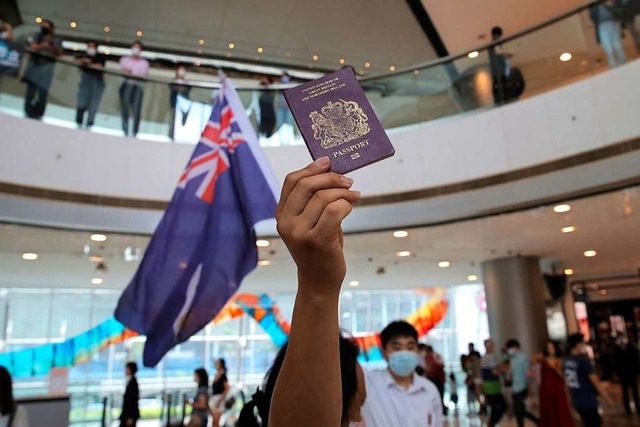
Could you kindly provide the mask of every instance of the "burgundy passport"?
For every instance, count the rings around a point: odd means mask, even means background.
[[[314,160],[326,156],[330,159],[331,171],[342,174],[350,172],[394,155],[395,151],[390,141],[358,81],[352,68],[348,67],[315,80],[284,91],[284,96],[298,126],[305,142]]]

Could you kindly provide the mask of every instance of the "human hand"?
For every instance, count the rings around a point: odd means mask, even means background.
[[[276,211],[277,229],[293,258],[298,268],[299,292],[314,297],[337,296],[346,274],[346,266],[343,250],[343,235],[341,226],[342,222],[351,211],[353,206],[361,197],[359,192],[351,191],[352,180],[335,173],[328,172],[330,164],[328,158],[324,157],[299,170],[288,175],[283,186],[281,198]]]
[[[134,424],[134,419],[130,418],[129,417],[126,421],[126,425],[129,426],[133,426]]]

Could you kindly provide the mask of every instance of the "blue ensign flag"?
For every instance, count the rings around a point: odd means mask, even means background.
[[[152,238],[136,274],[121,296],[115,312],[116,319],[131,329],[146,336],[143,360],[145,366],[154,367],[170,349],[192,336],[209,323],[236,291],[244,277],[256,267],[258,259],[254,226],[260,221],[275,217],[277,183],[273,173],[258,143],[257,136],[246,115],[238,94],[229,79],[224,79],[222,88],[214,106],[211,117],[180,180],[171,200]]]

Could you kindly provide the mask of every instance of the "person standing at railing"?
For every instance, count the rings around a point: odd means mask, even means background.
[[[628,28],[631,33],[637,49],[640,53],[640,0],[622,0],[622,24],[623,28]]]
[[[88,112],[87,129],[93,126],[98,107],[105,88],[102,68],[104,68],[106,61],[106,56],[102,54],[98,53],[98,41],[87,41],[87,46],[86,53],[80,55],[75,59],[82,67],[82,77],[78,88],[76,121],[79,128],[83,128],[85,112]]]
[[[22,78],[27,85],[27,89],[25,99],[25,112],[27,117],[37,119],[41,119],[46,109],[48,93],[52,80],[55,64],[55,58],[62,54],[62,44],[60,39],[54,35],[55,27],[53,22],[49,20],[43,20],[41,23],[41,30],[29,39],[29,49],[37,53],[39,55],[32,55],[30,59],[29,64]]]
[[[133,113],[133,130],[132,134],[135,138],[138,132],[143,98],[143,84],[142,80],[126,78],[120,88],[120,95],[122,118],[122,124],[123,130],[126,136],[130,136],[129,127],[129,118]],[[134,77],[146,77],[149,72],[150,65],[148,61],[142,57],[143,45],[140,41],[134,41],[131,48],[131,56],[121,58],[120,62],[120,66],[123,72]]]
[[[0,19],[0,40],[3,41],[7,41],[9,42],[13,40],[13,29],[12,25],[7,22],[5,22]]]
[[[136,375],[138,369],[136,362],[128,362],[125,367],[125,373],[128,381],[123,399],[123,404],[120,416],[120,427],[135,427],[138,419],[140,418],[139,403],[139,388]]]
[[[170,110],[171,111],[169,137],[174,140],[176,113],[179,102],[178,98],[182,97],[188,100],[191,89],[190,86],[185,85],[186,81],[185,79],[186,75],[186,66],[183,64],[179,64],[176,69],[176,74],[172,84],[169,85],[170,93],[169,98]],[[180,109],[181,114],[180,119],[183,126],[186,122],[189,110],[185,111]]]
[[[590,17],[596,28],[596,35],[598,43],[600,43],[605,51],[609,66],[614,67],[622,64],[626,62],[627,58],[622,45],[622,31],[620,21],[622,14],[621,4],[619,0],[609,0],[600,4],[590,6]]]

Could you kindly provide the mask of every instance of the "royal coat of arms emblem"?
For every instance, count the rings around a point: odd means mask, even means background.
[[[309,115],[313,123],[312,127],[315,139],[320,141],[322,147],[326,149],[340,145],[358,138],[370,132],[371,129],[368,123],[368,117],[356,101],[346,101],[342,99],[336,102],[329,101],[319,112],[313,111]]]

